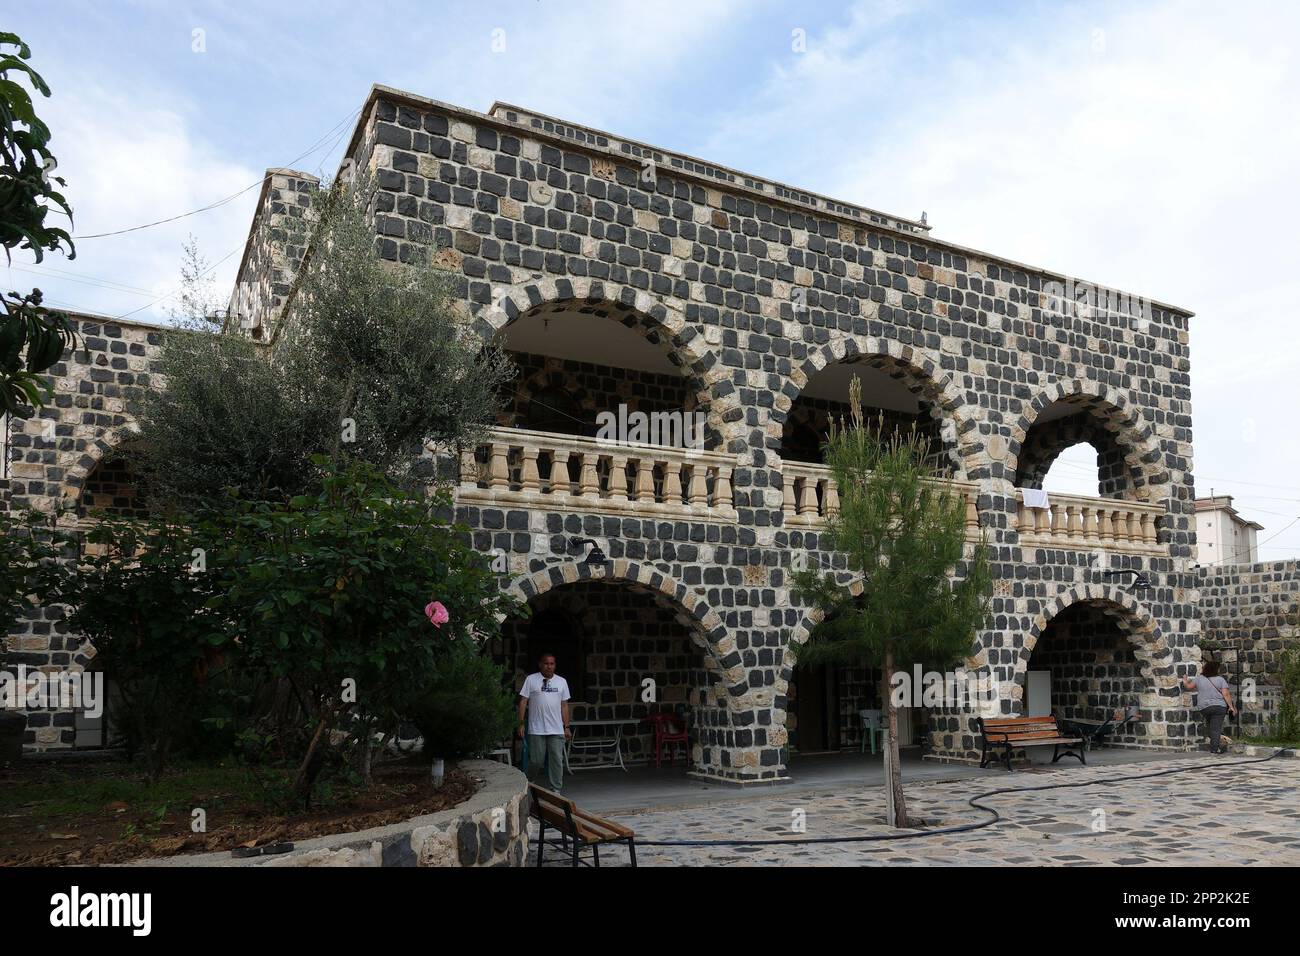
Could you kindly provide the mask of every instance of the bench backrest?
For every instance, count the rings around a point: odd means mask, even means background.
[[[579,809],[571,800],[534,784],[530,784],[530,813],[546,824],[572,836],[576,836],[587,842],[596,843],[619,839],[630,838],[634,835],[632,830]]]
[[[982,732],[992,735],[998,740],[1014,741],[1056,737],[1061,735],[1055,716],[1045,716],[1010,718],[983,719],[979,721]]]

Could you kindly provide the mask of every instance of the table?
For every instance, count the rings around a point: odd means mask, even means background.
[[[640,724],[638,719],[619,720],[570,720],[570,727],[573,732],[566,749],[566,763],[571,773],[583,769],[614,767],[627,771],[621,749],[621,742],[624,726]],[[610,728],[607,733],[579,738],[578,731],[579,727]],[[574,755],[580,760],[576,765],[573,760]]]

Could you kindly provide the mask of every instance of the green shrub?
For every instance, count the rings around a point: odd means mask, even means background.
[[[179,742],[197,733],[213,691],[212,676],[228,667],[239,651],[229,619],[208,606],[213,598],[213,578],[196,570],[196,557],[210,541],[184,524],[155,517],[147,521],[105,520],[88,533],[89,552],[60,599],[73,607],[69,623],[91,640],[103,669],[115,679],[122,699],[112,720],[130,752],[143,755],[150,777],[156,780]]]
[[[423,755],[428,758],[451,758],[480,753],[494,748],[510,736],[515,724],[515,706],[512,694],[506,689],[504,669],[471,647],[460,644],[434,666],[429,682],[408,708],[410,719],[424,737]]]
[[[1280,695],[1278,711],[1270,725],[1271,736],[1279,740],[1294,742],[1300,741],[1300,644],[1282,652],[1280,664]]]

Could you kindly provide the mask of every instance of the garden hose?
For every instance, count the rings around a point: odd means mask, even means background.
[[[1137,780],[1148,779],[1193,771],[1214,770],[1267,762],[1287,752],[1287,748],[1280,748],[1268,757],[1169,769],[1151,773],[1088,781],[1048,784],[1039,786],[1002,788],[983,792],[968,799],[967,803],[973,808],[992,815],[983,821],[916,832],[847,836],[735,840],[636,840],[636,847],[671,846],[690,847],[767,846],[873,842],[903,840],[969,832],[992,826],[1003,819],[996,809],[977,802],[987,798],[1007,794],[1108,785]]]

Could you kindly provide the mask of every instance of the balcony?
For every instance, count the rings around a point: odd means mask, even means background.
[[[828,466],[789,461],[782,463],[784,526],[798,528],[819,526],[824,523],[828,513],[838,510],[839,500],[836,485]],[[948,483],[964,497],[966,504],[966,524],[968,539],[977,541],[980,535],[977,506],[979,486],[972,482],[953,481]]]
[[[509,428],[492,428],[488,440],[462,456],[456,502],[546,510],[573,510],[641,517],[734,523],[738,518],[732,501],[731,480],[734,456],[674,447],[625,443],[616,444],[585,437]]]
[[[1051,509],[1032,509],[1019,504],[1016,524],[1023,545],[1088,550],[1100,549],[1142,554],[1161,554],[1163,549],[1158,543],[1155,523],[1165,510],[1162,504],[1055,494],[1050,495]]]

